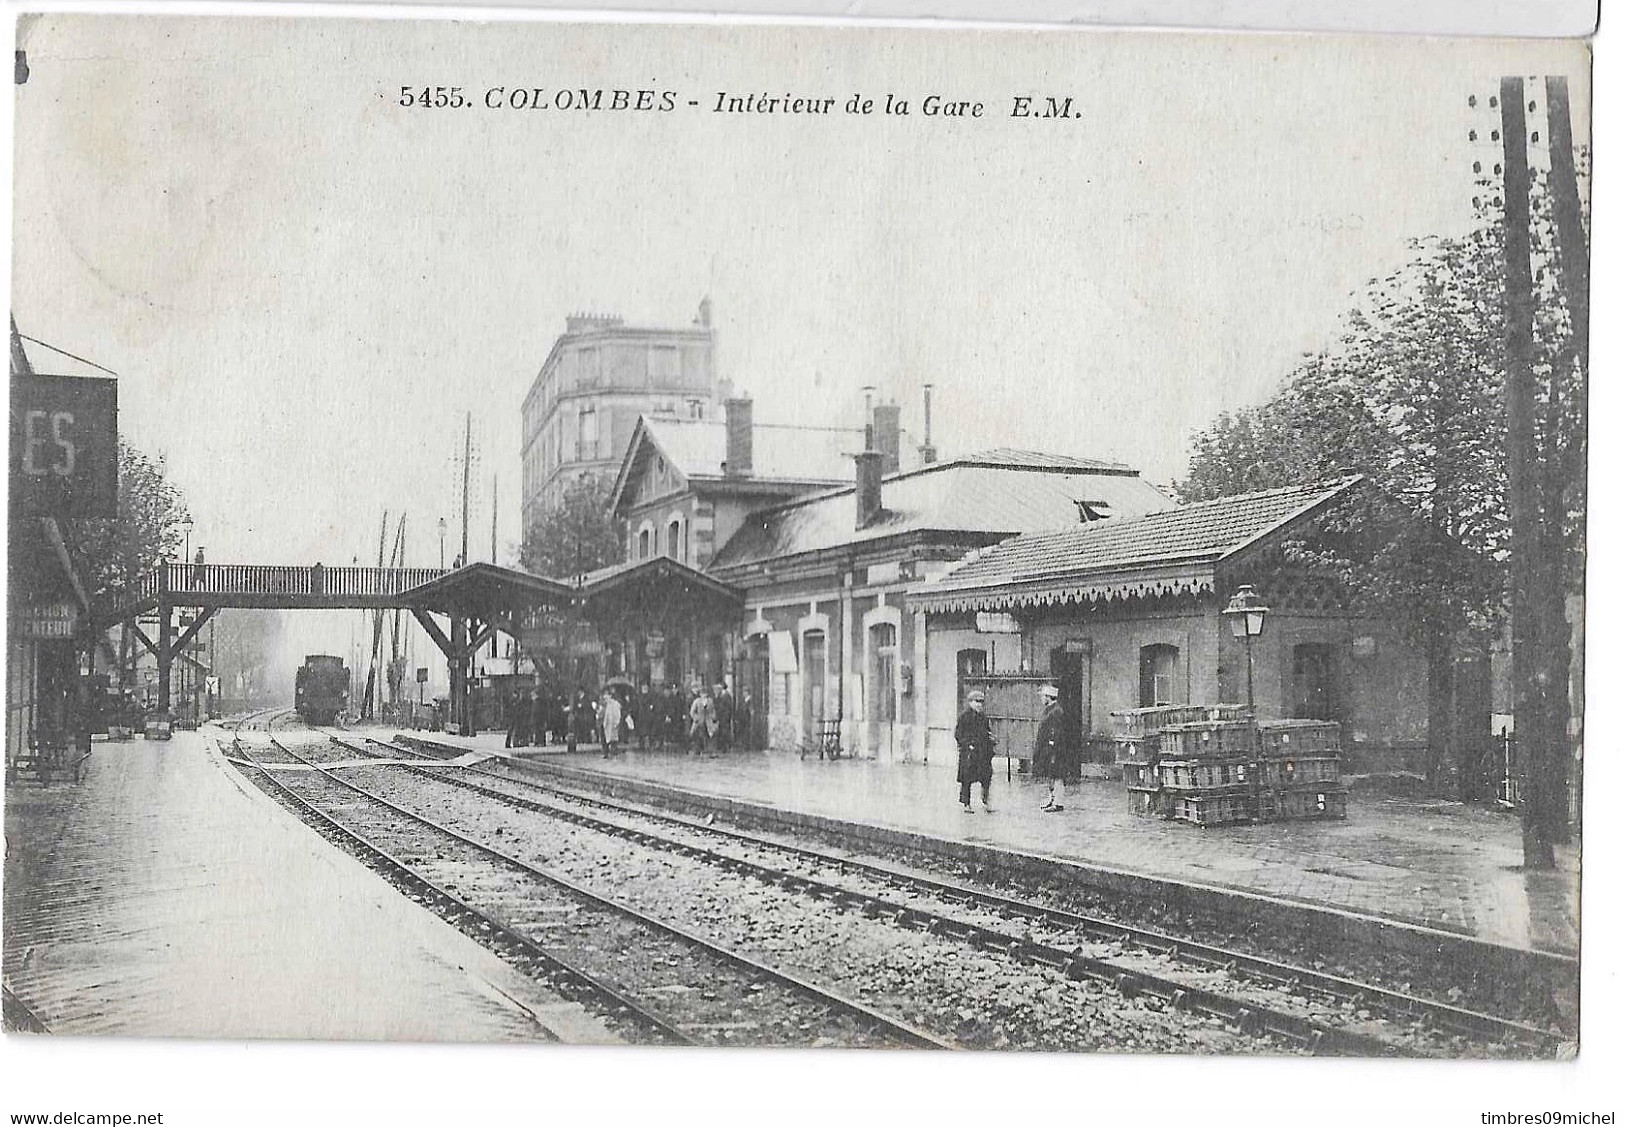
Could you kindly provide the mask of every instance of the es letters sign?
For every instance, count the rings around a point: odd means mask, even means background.
[[[114,379],[49,376],[13,376],[11,394],[11,483],[13,503],[23,515],[77,518],[111,518],[117,516],[117,383]]]

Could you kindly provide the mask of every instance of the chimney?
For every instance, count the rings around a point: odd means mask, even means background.
[[[897,472],[900,466],[900,407],[894,403],[878,403],[873,408],[874,447],[882,456],[882,473],[889,474]]]
[[[753,473],[753,401],[747,397],[732,397],[725,400],[726,434],[726,452],[723,470],[726,477],[750,477]]]
[[[867,449],[854,456],[856,464],[856,528],[860,530],[868,527],[875,522],[883,510],[881,484],[883,473],[883,455],[879,450]]]
[[[923,420],[924,426],[923,443],[920,449],[921,462],[928,465],[935,463],[937,459],[937,451],[932,442],[932,423],[931,414],[933,385],[927,382],[923,387]]]

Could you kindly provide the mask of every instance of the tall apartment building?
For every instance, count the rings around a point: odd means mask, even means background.
[[[650,328],[627,326],[619,316],[570,315],[564,333],[555,341],[523,404],[522,507],[525,528],[560,498],[570,481],[587,472],[615,475],[640,415],[656,418],[707,419],[720,415],[719,405],[728,392],[717,380],[710,301],[702,301],[692,326],[685,328]]]

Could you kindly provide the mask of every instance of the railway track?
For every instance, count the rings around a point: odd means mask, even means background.
[[[464,767],[462,771],[553,798],[547,802],[423,768],[408,768],[446,783],[638,843],[688,856],[780,887],[791,888],[897,922],[1007,952],[1027,961],[1060,968],[1073,978],[1093,977],[1128,995],[1144,994],[1289,1040],[1317,1052],[1363,1055],[1426,1055],[1429,1041],[1454,1056],[1453,1037],[1496,1049],[1555,1056],[1571,1038],[1561,1033],[1410,993],[1393,990],[1254,955],[1007,896],[870,861],[851,858],[666,813],[636,807],[504,771]],[[1352,1014],[1368,1013],[1411,1034],[1406,1044],[1272,1007],[1227,991],[1194,985],[1189,976],[1170,978],[1133,964],[1132,953],[1167,961],[1204,975],[1218,974],[1315,1005],[1329,1005]],[[979,914],[1030,925],[1112,950],[1109,957],[1088,954],[1081,943],[1062,947],[919,904],[920,897],[978,910]],[[801,872],[697,844],[695,836],[795,861]],[[808,868],[858,876],[867,888],[834,884],[807,873]],[[388,741],[366,740],[390,753],[432,761],[434,757]],[[582,812],[581,807],[611,813],[617,822]],[[648,829],[650,823],[680,832],[677,838]],[[350,740],[329,736],[354,751],[366,750]],[[908,903],[892,900],[876,888],[902,894]]]
[[[361,787],[272,738],[275,753],[307,770],[283,773],[237,743],[233,750],[302,814],[343,839],[399,882],[484,937],[493,934],[544,968],[555,986],[659,1043],[710,1044],[842,1045],[951,1048],[957,1046],[869,1005],[762,962],[538,866]]]

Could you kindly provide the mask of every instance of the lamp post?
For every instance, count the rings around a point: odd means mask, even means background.
[[[1229,622],[1234,637],[1245,642],[1247,662],[1247,704],[1250,713],[1256,714],[1254,680],[1253,639],[1261,635],[1269,609],[1255,591],[1251,585],[1240,585],[1222,613]]]
[[[445,517],[440,517],[437,522],[440,544],[440,567],[443,571],[445,567],[444,557],[445,545],[445,539],[447,524]]]

